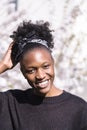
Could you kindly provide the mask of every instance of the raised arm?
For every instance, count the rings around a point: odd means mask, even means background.
[[[5,54],[2,58],[0,62],[0,74],[6,71],[7,70],[11,69],[13,66],[13,64],[11,59],[11,55],[12,47],[13,43],[11,43],[8,48]]]

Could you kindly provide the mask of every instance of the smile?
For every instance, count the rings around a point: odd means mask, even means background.
[[[45,81],[37,83],[36,86],[38,86],[40,88],[44,88],[48,86],[49,82],[49,80],[45,80]]]

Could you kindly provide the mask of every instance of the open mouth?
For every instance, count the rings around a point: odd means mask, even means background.
[[[48,86],[49,84],[49,80],[47,80],[40,82],[36,83],[36,86],[40,88],[44,88]]]

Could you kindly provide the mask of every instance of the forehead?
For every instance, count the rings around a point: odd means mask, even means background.
[[[48,50],[40,48],[35,48],[33,49],[26,52],[28,53],[25,53],[22,59],[22,63],[25,64],[34,64],[38,63],[51,62],[52,61],[52,57],[50,52]]]

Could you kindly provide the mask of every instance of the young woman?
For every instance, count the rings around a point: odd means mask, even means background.
[[[51,53],[51,49],[52,49],[54,44],[53,42],[53,38],[51,32],[49,28],[49,23],[42,23],[38,22],[34,24],[29,21],[30,22],[23,22],[23,24],[19,26],[18,27],[11,37],[13,38],[13,42],[9,47],[5,55],[2,59],[0,63],[0,73],[2,73],[6,71],[7,70],[12,69],[19,61],[21,71],[31,87],[33,87],[24,91],[20,90],[9,90],[6,92],[1,92],[0,95],[0,130],[87,130],[87,103],[82,99],[65,91],[58,88],[58,86],[55,86],[53,82],[55,77],[54,70],[54,61]]]

